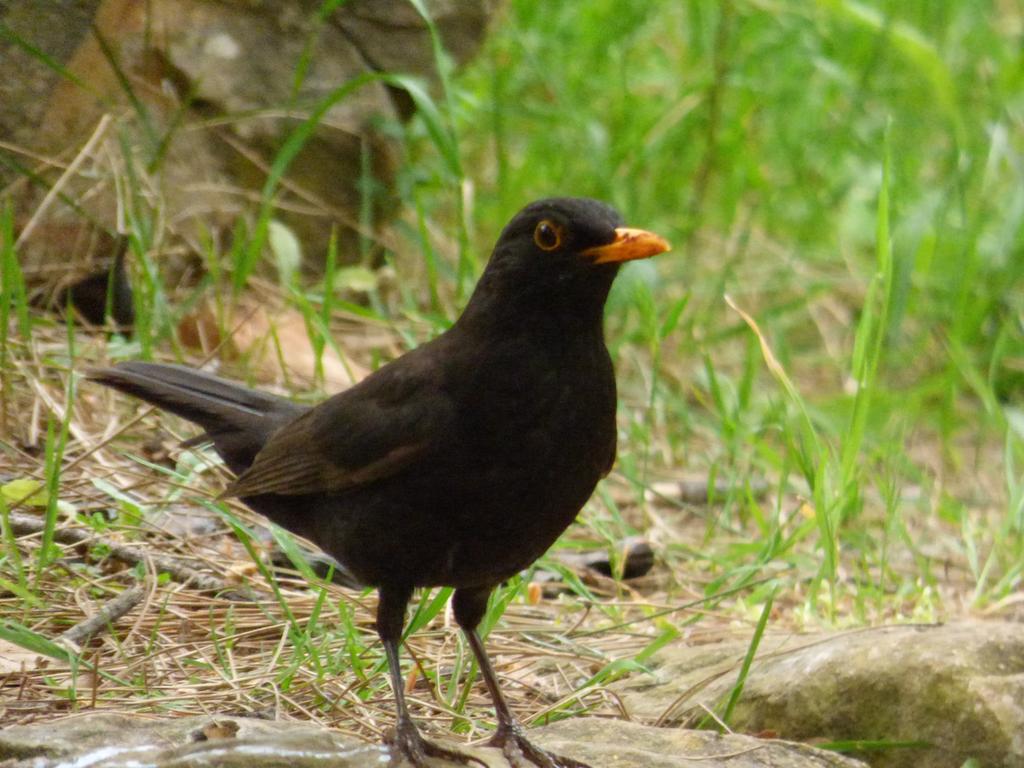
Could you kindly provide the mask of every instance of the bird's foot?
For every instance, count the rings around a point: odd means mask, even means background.
[[[498,730],[489,742],[488,746],[499,748],[510,764],[516,768],[521,768],[527,763],[543,768],[591,768],[588,765],[574,759],[551,753],[536,746],[527,739],[523,728],[516,721],[506,724],[500,724]]]
[[[386,741],[392,752],[391,765],[396,766],[406,763],[416,768],[430,768],[427,758],[437,758],[465,765],[476,763],[483,768],[488,768],[487,764],[478,757],[443,747],[428,741],[422,737],[412,720],[400,720],[397,724],[393,735]]]

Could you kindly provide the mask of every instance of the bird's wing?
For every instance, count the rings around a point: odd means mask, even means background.
[[[224,491],[223,496],[254,496],[264,494],[297,495],[341,492],[394,475],[424,456],[429,451],[433,438],[448,432],[454,410],[438,384],[437,366],[416,350],[372,375],[358,385],[325,401],[274,433],[249,467]]]

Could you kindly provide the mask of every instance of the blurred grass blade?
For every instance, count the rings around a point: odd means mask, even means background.
[[[13,207],[10,200],[5,200],[0,212],[0,270],[0,299],[3,303],[0,309],[0,318],[3,322],[0,354],[6,355],[9,314],[13,307],[17,317],[19,330],[23,340],[28,341],[31,337],[32,323],[29,311],[25,280],[16,254],[14,230],[14,216]],[[0,369],[7,373],[6,359]]]
[[[893,297],[893,261],[889,217],[890,158],[889,134],[887,130],[883,152],[883,172],[878,198],[876,229],[876,271],[869,285],[856,331],[852,358],[851,375],[856,388],[851,419],[842,442],[841,457],[841,475],[843,488],[850,487],[854,482],[855,465],[864,443],[866,426],[874,392],[877,386],[879,365],[884,351],[890,310]]]
[[[66,68],[59,62],[44,51],[25,39],[7,25],[0,21],[0,37],[18,47],[66,80],[73,83],[87,92],[98,95],[92,87]]]
[[[720,718],[716,718],[710,713],[704,716],[697,726],[698,730],[710,728],[714,724],[724,724],[728,726],[740,698],[769,619],[777,590],[775,588],[767,598],[764,604],[758,621],[738,673],[736,682],[732,687]]]
[[[403,634],[403,640],[425,626],[443,611],[453,591],[452,587],[443,587],[435,591],[426,590],[422,593],[411,618]]]
[[[818,6],[825,9],[835,16],[846,20],[880,35],[886,36],[896,50],[914,65],[931,87],[937,100],[953,127],[959,145],[964,146],[966,131],[958,105],[957,89],[946,63],[934,44],[918,30],[905,21],[897,20],[855,0],[817,0]]]
[[[118,52],[113,48],[97,26],[93,25],[92,32],[100,48],[102,55],[115,74],[118,83],[135,112],[151,153],[158,153],[161,142],[152,117],[144,102],[139,97],[128,75],[124,69],[119,59]]]
[[[78,658],[65,647],[54,642],[45,636],[31,629],[16,622],[6,619],[0,619],[0,639],[4,640],[26,650],[67,663],[72,663]]]

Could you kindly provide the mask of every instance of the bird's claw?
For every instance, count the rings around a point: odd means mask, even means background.
[[[552,753],[538,747],[528,740],[522,727],[515,723],[501,725],[487,746],[499,748],[513,768],[522,768],[527,762],[539,768],[591,768],[590,766],[577,760]]]
[[[424,739],[411,720],[400,721],[396,726],[394,735],[386,741],[392,750],[391,766],[400,766],[404,762],[416,768],[430,768],[427,758],[437,758],[465,765],[476,762],[483,768],[488,768],[487,764],[478,757],[440,746]]]

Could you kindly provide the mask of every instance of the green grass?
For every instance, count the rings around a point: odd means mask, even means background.
[[[927,584],[935,578],[923,561],[911,575],[892,572],[893,554],[916,555],[908,529],[921,532],[943,515],[933,502],[900,503],[900,488],[919,488],[934,500],[962,497],[958,479],[978,470],[994,512],[982,548],[1015,571],[1022,541],[1015,529],[1019,481],[1002,490],[999,467],[979,467],[978,444],[1005,441],[1005,464],[1020,451],[1024,296],[1020,47],[987,4],[733,3],[591,3],[585,9],[525,1],[513,3],[479,62],[457,81],[466,166],[485,170],[476,181],[477,231],[490,233],[519,201],[554,192],[597,195],[619,203],[629,221],[669,235],[677,251],[626,276],[609,307],[612,342],[620,351],[627,439],[620,466],[638,480],[679,465],[738,479],[759,473],[806,497],[818,526],[792,528],[781,489],[773,511],[738,493],[715,524],[756,524],[765,532],[786,532],[771,558],[795,565],[794,576],[815,578],[807,598],[813,608],[820,583],[830,592],[826,613],[833,616],[839,597],[857,592],[861,612],[866,588],[882,606],[894,580]],[[751,314],[789,384],[778,386],[740,338],[745,331],[723,301],[724,293]],[[688,302],[672,333],[658,338],[650,329],[682,298]],[[750,564],[744,556],[709,557],[708,570],[738,571]],[[980,591],[979,603],[1004,596],[1015,578]],[[861,574],[856,583],[836,583],[842,559]],[[978,512],[961,505],[946,522],[963,523]],[[820,556],[821,566],[807,569],[807,544]],[[907,450],[926,441],[926,462]]]
[[[453,320],[504,221],[531,199],[554,194],[591,195],[616,203],[630,224],[655,230],[675,243],[673,253],[624,269],[609,301],[607,329],[621,384],[618,468],[559,546],[615,552],[624,537],[640,533],[656,542],[666,580],[655,605],[640,610],[604,599],[570,570],[562,569],[572,600],[595,609],[581,641],[604,628],[652,629],[627,659],[592,649],[590,687],[641,669],[654,651],[715,613],[748,620],[756,642],[771,614],[788,627],[942,618],[995,605],[1021,588],[1024,553],[1024,60],[1021,44],[1024,11],[1006,3],[757,0],[558,3],[510,0],[478,58],[462,71],[452,72],[431,29],[443,83],[435,92],[401,73],[373,74],[337,86],[296,124],[272,162],[253,215],[239,220],[226,251],[206,243],[204,282],[183,298],[164,283],[156,256],[165,236],[148,184],[181,122],[176,117],[163,134],[139,101],[131,99],[147,141],[140,164],[131,164],[133,132],[117,133],[127,162],[120,182],[133,263],[137,324],[133,338],[112,340],[106,351],[117,358],[179,353],[174,328],[187,309],[209,296],[224,319],[224,305],[274,262],[291,264],[294,246],[273,237],[275,204],[292,162],[329,108],[372,82],[406,90],[421,112],[411,124],[388,127],[402,138],[407,159],[397,181],[405,213],[386,261],[399,275],[397,288],[381,290],[373,274],[366,306],[346,301],[332,290],[347,281],[368,279],[365,243],[355,268],[332,240],[323,280],[310,285],[282,268],[282,294],[301,312],[318,359],[331,347],[334,318],[344,312],[393,328],[407,345],[439,333]],[[386,689],[382,659],[344,604],[327,619],[323,604],[301,622],[272,578],[276,603],[296,647],[277,682],[287,688],[303,663],[322,676],[354,670],[364,698]],[[14,244],[13,212],[0,204],[0,371],[5,425],[15,384],[7,360],[22,356],[34,329],[61,327],[29,309]],[[56,504],[61,458],[80,451],[65,419],[51,415],[38,477]],[[724,482],[726,490],[704,508],[651,494],[653,483],[685,473]],[[430,674],[450,713],[465,714],[474,667],[461,645],[452,670]],[[28,599],[39,599],[6,523],[10,500],[0,496],[5,549],[0,576]],[[417,631],[437,625],[446,594],[425,594],[410,619]],[[506,607],[526,600],[518,582],[498,592],[485,621],[491,630]],[[318,50],[314,34],[295,67],[296,95]],[[217,660],[231,655],[230,626],[218,628]],[[580,707],[568,698],[543,713],[553,719]],[[69,402],[81,394],[70,376],[61,386]],[[34,565],[39,574],[52,556],[44,545]],[[55,368],[66,370],[70,356],[50,355]],[[255,552],[242,524],[234,523],[242,541]]]

